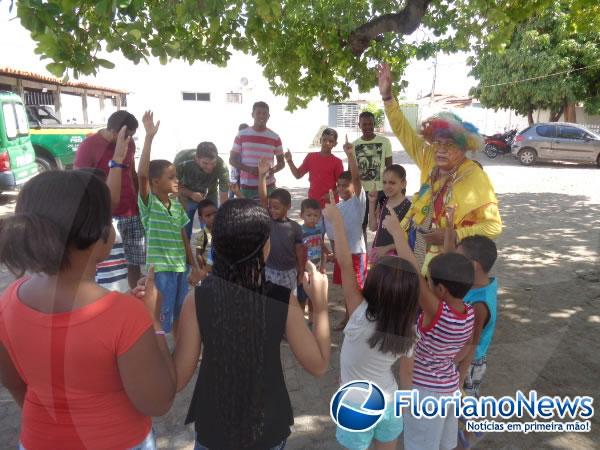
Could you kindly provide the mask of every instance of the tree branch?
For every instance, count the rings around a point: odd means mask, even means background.
[[[426,13],[431,0],[407,0],[407,3],[403,10],[397,13],[387,14],[378,17],[360,26],[350,33],[348,43],[353,54],[358,57],[370,46],[371,41],[375,40],[381,35],[388,32],[394,32],[398,34],[409,34],[415,31],[421,23],[423,17]]]

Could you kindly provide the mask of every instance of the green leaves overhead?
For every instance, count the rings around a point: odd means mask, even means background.
[[[173,57],[191,62],[204,61],[224,67],[234,50],[256,55],[275,94],[287,95],[289,110],[304,106],[314,97],[333,102],[343,100],[349,93],[354,82],[363,92],[376,84],[374,66],[381,60],[389,61],[397,77],[403,73],[410,57],[427,58],[439,51],[452,52],[478,46],[494,50],[502,49],[520,23],[548,8],[560,0],[534,0],[523,2],[512,0],[430,0],[421,27],[415,35],[408,37],[384,30],[358,58],[348,49],[348,39],[353,30],[379,16],[400,12],[407,4],[420,0],[391,1],[378,0],[120,0],[18,0],[16,13],[37,43],[36,53],[52,61],[47,67],[54,75],[62,76],[67,69],[73,69],[74,75],[95,73],[99,67],[109,68],[113,63],[97,56],[100,50],[119,52],[136,64],[153,54],[164,65]],[[569,30],[595,30],[600,24],[600,10],[596,0],[567,0],[570,11],[564,26]]]

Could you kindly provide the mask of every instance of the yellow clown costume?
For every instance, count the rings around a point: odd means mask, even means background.
[[[473,161],[466,159],[445,177],[441,178],[436,176],[435,150],[432,144],[414,131],[401,111],[396,100],[392,99],[384,102],[386,115],[393,131],[410,157],[420,169],[420,190],[412,197],[412,206],[401,223],[406,231],[423,226],[427,227],[431,220],[431,230],[447,228],[446,206],[454,206],[454,228],[459,241],[468,236],[481,235],[494,239],[501,234],[502,224],[498,208],[498,202],[492,185],[486,173]],[[427,245],[422,271],[426,275],[429,263],[433,257],[442,251],[442,246]]]

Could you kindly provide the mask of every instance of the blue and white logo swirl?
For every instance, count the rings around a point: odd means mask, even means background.
[[[338,426],[347,431],[354,432],[371,430],[382,418],[386,408],[386,399],[381,389],[374,383],[364,380],[357,380],[348,383],[341,387],[333,396],[330,403],[330,413],[333,420]]]

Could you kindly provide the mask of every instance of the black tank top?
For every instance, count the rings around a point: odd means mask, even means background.
[[[195,304],[202,340],[203,354],[198,377],[186,420],[186,424],[194,421],[198,442],[212,450],[264,450],[274,446],[288,437],[293,420],[293,414],[284,378],[280,354],[280,343],[286,327],[290,289],[267,282],[263,296],[254,292],[242,289],[215,276],[209,276],[199,287],[195,288]],[[244,328],[218,327],[215,323],[215,306],[219,302],[229,308],[239,308],[240,301],[264,301],[265,327],[262,382],[264,421],[261,435],[253,442],[226,445],[224,436],[229,436],[232,428],[240,425],[233,423],[224,423],[223,417],[228,414],[224,409],[229,404],[221,401],[220,386],[230,385],[237,373],[229,373],[219,365],[222,359],[215,348],[215,343],[225,339],[245,339]],[[257,421],[261,419],[247,416],[244,420]],[[254,326],[248,322],[248,327]]]

